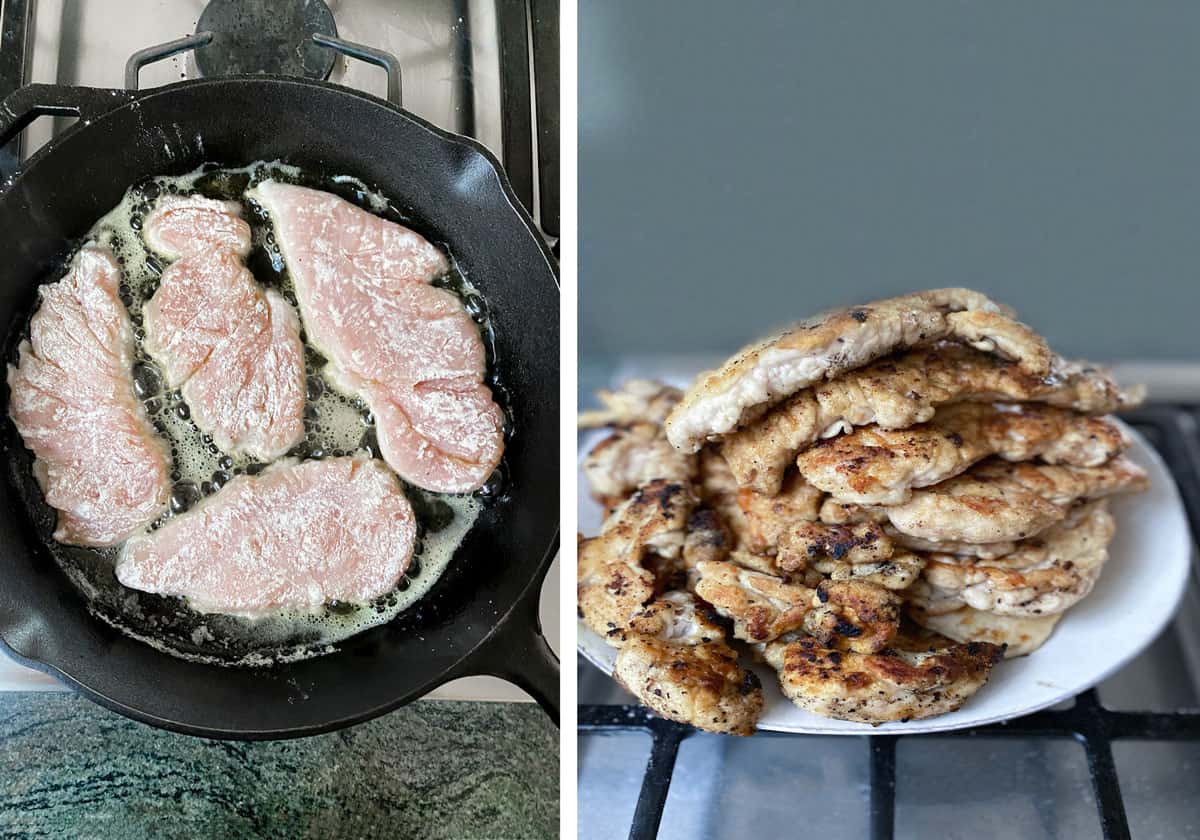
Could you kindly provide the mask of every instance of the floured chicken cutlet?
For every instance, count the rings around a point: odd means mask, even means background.
[[[818,443],[800,454],[796,462],[804,479],[842,503],[895,505],[909,500],[913,488],[926,487],[955,476],[983,458],[995,455],[1010,461],[1026,461],[1036,457],[1047,463],[1092,467],[1101,465],[1129,446],[1129,438],[1111,419],[1076,415],[1066,410],[1034,405],[1020,406],[962,403],[941,408],[929,423],[898,431],[867,427]]]
[[[255,616],[283,609],[311,611],[333,601],[363,605],[393,589],[411,561],[416,534],[414,512],[396,480],[381,462],[362,455],[304,462],[281,460],[257,476],[240,475],[188,512],[171,519],[158,530],[132,538],[125,545],[116,566],[116,577],[124,586],[143,591],[186,598],[190,607],[200,612]]]
[[[611,434],[596,444],[583,461],[582,469],[596,500],[609,512],[638,487],[655,479],[665,479],[682,483],[693,481],[697,474],[697,456],[682,453],[672,447],[662,433],[661,427],[647,422],[638,422],[615,428]]]
[[[450,267],[446,256],[415,232],[369,213],[329,193],[268,180],[246,194],[270,214],[283,258],[291,275],[309,339],[331,361],[327,373],[343,392],[361,396],[373,412],[382,458],[407,481],[434,492],[469,493],[484,484],[499,462],[503,451],[503,416],[484,380],[486,356],[478,328],[453,294],[430,284]]]
[[[715,448],[707,447],[699,453],[698,466],[698,493],[705,503],[714,510],[730,533],[732,539],[731,550],[747,550],[750,537],[750,525],[739,503],[739,489],[733,476],[721,455]]]
[[[810,561],[808,567],[816,572],[827,576],[834,581],[858,581],[871,583],[889,590],[898,591],[907,589],[917,580],[925,565],[925,561],[916,555],[908,552],[897,552],[893,557],[882,560],[854,564],[823,558]]]
[[[843,504],[828,498],[820,506],[819,519],[822,524],[833,526],[841,526],[861,524],[876,524],[894,545],[912,551],[932,551],[987,559],[1002,556],[1016,549],[1018,543],[1011,541],[1001,541],[989,543],[974,543],[951,540],[934,541],[921,539],[901,532],[891,525],[884,507]]]
[[[803,568],[811,561],[822,557],[857,565],[890,559],[896,550],[892,541],[878,524],[871,522],[846,525],[833,525],[816,522],[800,522],[787,529],[780,538],[777,549],[777,562],[781,568],[791,571]]]
[[[840,581],[826,580],[819,582],[814,595],[813,608],[805,617],[803,630],[827,647],[850,650],[859,653],[873,653],[885,649],[900,630],[900,599],[888,589],[868,581],[850,579]]]
[[[670,412],[680,400],[683,392],[676,388],[656,380],[633,379],[624,381],[616,390],[601,389],[596,395],[604,408],[580,412],[577,425],[581,428],[594,428],[606,426],[619,426],[637,422],[649,423],[661,428]]]
[[[937,485],[914,491],[908,503],[877,508],[898,531],[935,544],[943,540],[972,543],[1014,541],[1032,537],[1068,517],[1075,502],[1145,489],[1147,479],[1145,471],[1124,456],[1120,456],[1098,467],[1079,467],[985,461],[963,474]]]
[[[304,437],[305,370],[298,318],[286,300],[275,290],[262,290],[242,261],[250,250],[251,232],[235,202],[221,202],[198,196],[166,195],[159,199],[144,223],[143,235],[150,248],[173,262],[164,270],[157,290],[144,307],[147,352],[164,370],[169,388],[180,388],[195,423],[225,452],[269,461],[287,452]]]
[[[707,441],[719,438],[764,414],[770,407],[792,395],[825,379],[831,379],[898,350],[950,337],[1018,362],[1023,370],[1036,378],[1048,375],[1053,356],[1043,339],[1026,326],[1011,319],[1011,312],[976,291],[954,288],[921,292],[819,315],[772,337],[743,349],[717,371],[703,375],[690,387],[666,421],[667,434],[673,445],[685,451],[696,451]]]
[[[893,542],[880,525],[873,522],[845,525],[834,525],[817,522],[803,522],[793,526],[780,538],[775,563],[781,570],[790,574],[809,569],[828,576],[831,580],[869,582],[890,590],[902,590],[911,585],[917,578],[925,564],[923,560],[908,551],[897,551]]]
[[[698,456],[677,451],[667,440],[662,425],[663,419],[680,397],[679,390],[652,380],[629,380],[614,391],[602,391],[597,395],[606,408],[579,414],[579,428],[611,427],[611,434],[597,443],[583,460],[582,468],[594,498],[609,513],[640,486],[658,478],[681,483],[691,483],[698,478]]]
[[[1050,637],[1062,614],[1036,617],[1016,617],[991,613],[964,607],[949,612],[932,614],[910,606],[906,614],[919,625],[958,642],[986,642],[1005,647],[1004,658],[1009,659],[1027,655],[1043,645]]]
[[[744,518],[747,530],[745,537],[746,547],[753,552],[763,554],[774,554],[782,535],[797,523],[816,521],[822,498],[822,492],[806,482],[802,476],[793,473],[784,483],[777,495],[765,496],[747,488],[740,489],[737,493],[737,502]]]
[[[1001,615],[1032,617],[1061,613],[1080,601],[1091,592],[1108,557],[1107,547],[1115,532],[1115,522],[1105,508],[1105,500],[1086,504],[1068,521],[1051,527],[1038,537],[1023,542],[1020,548],[1007,555],[984,561],[944,554],[927,554],[923,577],[931,589],[919,589],[910,597],[930,611],[939,612],[956,603]]]
[[[958,644],[937,635],[903,629],[886,650],[871,654],[831,649],[812,637],[784,638],[766,644],[763,651],[766,661],[778,672],[781,690],[797,707],[821,716],[873,724],[929,718],[954,711],[985,684],[993,667],[1004,656],[1002,647],[982,642]]]
[[[1145,389],[1121,390],[1106,370],[1063,359],[1007,309],[966,288],[923,292],[821,315],[740,351],[716,371],[700,375],[681,397],[658,383],[640,380],[600,396],[605,407],[580,424],[617,427],[585,460],[584,471],[597,499],[608,507],[653,475],[665,474],[697,495],[692,512],[637,517],[647,531],[636,539],[623,538],[625,564],[600,563],[602,542],[592,540],[580,604],[620,604],[606,637],[618,649],[619,677],[647,705],[674,719],[705,727],[697,710],[679,702],[700,683],[707,687],[709,710],[737,683],[736,655],[717,636],[726,626],[777,670],[781,691],[803,711],[871,724],[927,718],[955,711],[986,682],[999,658],[1026,654],[1046,642],[1063,612],[1088,595],[1100,575],[1114,530],[1104,498],[1145,487],[1146,472],[1121,454],[1132,442],[1110,413],[1139,404]],[[686,602],[707,606],[720,619],[682,620]],[[684,544],[668,558],[650,547],[652,540],[674,545]]]
[[[170,491],[168,456],[133,388],[134,336],[129,316],[119,298],[120,269],[109,249],[88,243],[78,252],[64,278],[40,289],[40,306],[30,322],[30,338],[20,344],[18,366],[9,365],[10,414],[26,445],[36,456],[33,472],[49,505],[59,512],[54,538],[63,543],[96,546],[114,545],[153,521],[164,510]]]
[[[805,586],[791,584],[778,577],[744,568],[732,562],[704,562],[697,565],[700,576],[696,588],[696,594],[712,605],[719,614],[733,621],[735,637],[749,642],[764,642],[801,627],[806,613],[812,608],[813,590]]]
[[[710,609],[691,593],[674,586],[692,586],[703,564],[722,559],[728,552],[729,535],[713,510],[698,507],[691,485],[656,478],[640,487],[608,516],[599,536],[579,541],[577,597],[580,619],[618,651],[612,675],[646,706],[666,718],[712,732],[751,735],[763,706],[762,686],[755,675],[738,665],[737,654],[726,642],[724,629],[713,620]]]
[[[766,642],[800,629],[830,646],[862,652],[874,652],[886,647],[899,628],[899,598],[873,582],[821,580],[816,589],[729,562],[700,562],[696,594],[710,604],[717,613],[733,622],[734,637],[753,643]]]
[[[721,450],[739,483],[769,495],[776,491],[797,455],[822,438],[848,432],[853,428],[873,424],[882,429],[902,429],[932,420],[938,406],[959,402],[1035,402],[1090,414],[1102,414],[1132,407],[1142,400],[1142,390],[1122,392],[1106,371],[1054,357],[1049,376],[1033,376],[1018,365],[970,347],[944,342],[927,349],[913,350],[849,372],[832,381],[803,390],[761,418],[725,438]]]
[[[577,599],[580,616],[591,630],[603,638],[613,638],[627,627],[631,616],[651,599],[655,592],[656,575],[647,565],[651,555],[674,560],[682,552],[688,519],[696,503],[695,497],[687,486],[662,480],[652,482],[641,488],[606,519],[599,536],[580,540],[578,547],[577,574]]]
[[[724,641],[724,631],[707,616],[702,606],[691,593],[674,591],[667,593],[644,608],[631,619],[631,632],[621,635],[613,676],[646,706],[664,717],[711,732],[740,735],[751,735],[764,706],[761,682],[753,672],[739,666],[736,652]]]

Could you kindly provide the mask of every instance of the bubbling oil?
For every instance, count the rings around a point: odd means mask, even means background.
[[[408,571],[393,590],[369,604],[332,603],[315,612],[283,610],[251,618],[193,612],[176,599],[123,589],[110,572],[120,550],[53,545],[61,565],[88,599],[94,614],[122,631],[173,655],[215,663],[258,666],[328,653],[337,641],[392,620],[422,599],[442,575],[487,502],[503,493],[503,468],[492,480],[474,495],[435,494],[401,483],[412,504],[418,522],[418,539]],[[266,179],[300,183],[333,192],[373,212],[403,223],[408,221],[387,198],[352,176],[313,177],[296,167],[277,162],[259,162],[240,168],[220,168],[209,164],[182,176],[159,176],[130,188],[116,207],[98,221],[86,237],[112,249],[122,268],[121,296],[134,326],[136,353],[133,384],[154,427],[170,448],[173,488],[169,510],[148,527],[153,531],[240,474],[257,474],[268,465],[224,452],[192,420],[190,410],[179,391],[167,388],[164,375],[144,349],[143,307],[156,291],[166,261],[148,249],[140,234],[146,216],[159,195],[199,193],[211,198],[238,201],[253,231],[252,250],[246,261],[260,284],[277,290],[297,309],[295,293],[266,212],[245,197],[245,192]],[[324,369],[327,362],[301,332],[306,358],[305,437],[288,455],[303,459],[336,457],[363,450],[379,458],[373,418],[364,402],[339,391]],[[485,299],[456,267],[436,284],[456,293],[479,326],[493,370],[494,344]],[[494,374],[488,380],[507,415],[507,397]]]

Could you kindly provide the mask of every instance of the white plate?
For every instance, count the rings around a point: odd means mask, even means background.
[[[1149,472],[1150,489],[1142,494],[1113,498],[1110,508],[1118,527],[1102,577],[1091,594],[1065,614],[1047,644],[1028,656],[997,664],[987,685],[955,712],[925,720],[874,725],[826,719],[798,709],[780,694],[774,672],[763,666],[754,666],[764,684],[765,708],[758,725],[760,729],[811,734],[903,734],[940,732],[989,724],[1021,716],[1052,706],[1092,687],[1133,659],[1158,636],[1174,615],[1187,583],[1193,546],[1179,493],[1167,468],[1155,450],[1137,433],[1130,430],[1134,443],[1127,455]],[[588,660],[611,675],[616,651],[580,623],[578,649]],[[586,481],[579,472],[579,531],[589,535],[599,532],[602,510],[588,497]],[[580,458],[603,433],[599,432],[581,436]]]

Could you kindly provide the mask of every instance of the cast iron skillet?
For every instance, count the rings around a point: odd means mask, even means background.
[[[376,187],[439,236],[490,303],[500,377],[509,393],[514,431],[505,456],[509,479],[506,496],[485,509],[445,574],[426,597],[391,623],[343,641],[334,654],[258,670],[204,665],[170,656],[109,627],[86,612],[84,599],[55,564],[11,482],[0,482],[0,642],[21,661],[58,677],[114,711],[164,728],[207,737],[246,739],[286,738],[333,730],[385,713],[456,677],[483,673],[508,679],[531,693],[558,722],[558,663],[540,633],[536,610],[542,580],[558,546],[558,286],[556,265],[491,154],[476,143],[453,136],[382,100],[340,86],[286,77],[252,76],[189,81],[142,92],[30,85],[0,103],[0,146],[38,115],[77,114],[81,119],[32,157],[13,180],[0,185],[0,324],[11,339],[34,304],[37,286],[61,277],[65,259],[94,222],[117,203],[128,187],[151,175],[184,173],[207,161],[232,166],[276,158],[315,171],[351,174]],[[6,459],[21,445],[8,416],[8,388],[0,399]]]

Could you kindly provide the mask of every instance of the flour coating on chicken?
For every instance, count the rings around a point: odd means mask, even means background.
[[[668,436],[675,447],[694,452],[706,441],[726,435],[797,391],[864,365],[893,351],[958,335],[976,344],[990,339],[996,353],[1012,357],[1033,376],[1046,376],[1050,354],[1043,339],[1025,326],[1012,321],[1007,310],[975,291],[951,288],[921,292],[823,314],[743,349],[715,372],[700,376],[665,422]],[[981,310],[993,316],[986,321],[955,322],[952,313]]]
[[[764,645],[765,660],[777,671],[781,690],[797,707],[824,717],[875,724],[928,718],[955,711],[986,683],[994,665],[1003,657],[1003,647],[983,642],[960,644],[939,636],[910,631],[900,632],[887,649],[874,653],[858,653],[831,648],[811,637],[783,638]]]
[[[914,491],[911,500],[901,505],[881,507],[880,511],[898,531],[936,544],[942,540],[981,543],[1021,540],[1034,536],[1069,517],[1074,502],[1140,490],[1146,486],[1145,470],[1122,456],[1098,467],[1073,467],[997,461],[983,462],[964,474],[932,487]]]
[[[1062,616],[1091,592],[1105,564],[1115,527],[1106,498],[1146,487],[1146,471],[1122,454],[1132,440],[1110,413],[1139,404],[1144,389],[1122,390],[1105,369],[1064,359],[1008,309],[969,289],[939,289],[831,312],[805,321],[735,354],[716,371],[702,374],[681,394],[651,380],[635,380],[600,397],[604,408],[581,419],[581,425],[609,425],[614,432],[588,455],[583,466],[595,498],[608,509],[658,475],[695,494],[691,513],[649,507],[632,522],[590,541],[580,602],[583,619],[619,650],[616,676],[655,712],[714,731],[733,731],[718,701],[737,696],[736,649],[747,644],[778,673],[780,691],[802,710],[831,718],[873,724],[929,718],[954,711],[984,686],[999,659],[1030,654],[1048,640]],[[609,608],[615,619],[598,627],[599,605]],[[688,699],[703,686],[703,709]],[[669,546],[665,554],[649,547],[655,539]]]
[[[604,639],[618,650],[612,675],[644,704],[662,716],[712,732],[741,735],[752,734],[764,703],[761,685],[754,673],[738,665],[737,653],[726,643],[724,628],[715,622],[709,608],[688,591],[670,590],[635,611],[622,628],[607,633]]]
[[[498,464],[503,452],[503,415],[483,379],[486,365],[485,349],[477,327],[454,294],[430,284],[450,266],[444,254],[415,232],[369,213],[329,193],[267,180],[246,194],[269,212],[281,252],[292,278],[309,340],[330,359],[329,378],[344,392],[361,396],[374,414],[381,455],[394,470],[411,483],[435,492],[469,493],[483,485]]]
[[[143,591],[185,598],[196,611],[255,616],[278,610],[313,611],[332,601],[363,605],[393,589],[411,561],[416,535],[416,523],[411,506],[393,475],[378,461],[362,455],[303,462],[282,459],[257,476],[239,475],[188,512],[172,518],[158,530],[128,540],[116,564],[117,579],[125,586]]]
[[[1134,406],[1142,399],[1139,390],[1123,392],[1105,370],[1055,357],[1049,377],[1031,375],[1018,365],[977,350],[945,342],[883,359],[797,393],[772,411],[722,440],[722,451],[739,483],[769,495],[775,492],[797,455],[819,440],[871,424],[883,429],[902,429],[931,420],[939,406],[959,402],[1035,402],[1090,414],[1103,414]]]
[[[1107,547],[1115,532],[1115,522],[1101,501],[1088,504],[1075,521],[1054,526],[1038,537],[1026,541],[1013,553],[985,561],[935,553],[925,555],[924,579],[936,590],[941,601],[947,603],[957,598],[965,605],[978,610],[1017,617],[1033,617],[1062,613],[1091,593],[1108,557]]]
[[[797,457],[799,471],[806,481],[844,503],[893,505],[908,501],[914,488],[928,487],[959,474],[981,459],[994,455],[1009,461],[1025,461],[1037,458],[1046,463],[1093,467],[1104,463],[1129,446],[1129,438],[1110,418],[1083,416],[1051,407],[964,403],[940,408],[930,422],[899,430],[886,430],[870,426],[816,444]]]
[[[48,504],[59,512],[54,537],[58,542],[94,546],[113,546],[150,523],[164,511],[170,490],[168,453],[135,394],[133,382],[134,336],[128,313],[119,298],[120,269],[110,249],[89,243],[78,252],[63,279],[40,288],[40,304],[30,323],[30,338],[19,345],[17,366],[9,365],[10,415],[25,444],[36,456],[33,471]]]
[[[240,205],[201,197],[168,194],[160,198],[144,222],[143,235],[148,245],[173,262],[163,272],[157,290],[144,307],[147,352],[164,371],[169,388],[180,388],[193,422],[225,452],[267,462],[284,454],[304,438],[305,367],[299,320],[289,304],[278,292],[261,288],[243,262],[250,248],[250,227],[240,217]]]

